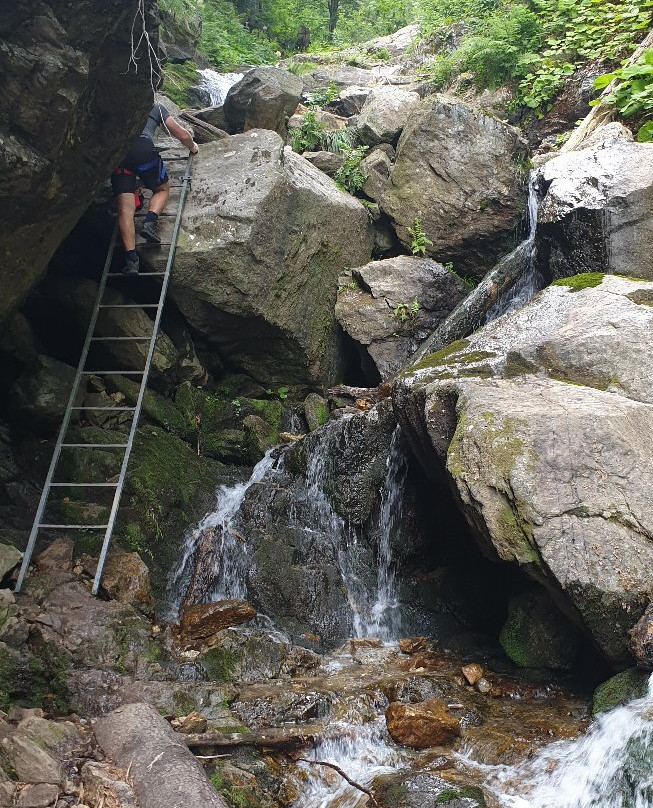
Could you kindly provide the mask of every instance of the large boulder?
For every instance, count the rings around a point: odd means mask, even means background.
[[[374,89],[367,98],[363,106],[356,124],[357,138],[359,142],[372,146],[382,143],[395,143],[401,132],[411,111],[419,105],[421,100],[418,93],[391,86],[383,86]]]
[[[633,142],[631,132],[619,124],[612,124],[595,132],[580,150],[562,154],[549,160],[539,171],[540,181],[546,192],[539,209],[536,235],[538,267],[545,277],[554,278],[569,276],[582,272],[604,271],[653,280],[653,144]]]
[[[351,196],[340,191],[332,180],[290,150],[284,151],[282,139],[271,131],[257,130],[206,145],[194,167],[193,190],[184,210],[170,294],[191,325],[229,362],[270,386],[301,384],[328,385],[336,379],[342,361],[334,312],[338,276],[345,266],[357,266],[368,262],[372,247],[371,225],[364,207]],[[163,257],[151,256],[154,267],[161,268]]]
[[[295,112],[303,89],[302,79],[283,69],[272,67],[257,67],[247,72],[243,78],[229,89],[224,104],[225,119],[230,132],[234,133],[247,131],[253,129],[269,129],[275,131],[283,138],[287,138],[286,120]]]
[[[128,70],[134,39],[132,25],[140,3],[136,0],[111,5],[97,0],[85,0],[71,5],[53,0],[27,0],[18,4],[4,4],[0,14],[0,38],[4,42],[0,58],[3,103],[0,112],[0,208],[3,212],[0,227],[0,321],[20,303],[44,271],[55,249],[75,224],[143,124],[152,96],[149,70]],[[142,38],[137,56],[147,61],[147,42]]]
[[[341,326],[359,345],[363,367],[371,377],[390,378],[404,366],[417,347],[455,307],[468,291],[462,279],[432,260],[406,256],[398,256],[379,261],[373,261],[353,271],[354,283],[345,285],[338,297],[336,305],[336,316]]]
[[[70,396],[76,372],[69,365],[47,356],[39,356],[28,365],[11,388],[9,396],[10,407],[16,417],[25,421],[37,432],[47,434],[54,432],[61,422]]]
[[[394,157],[394,150],[391,146],[387,144],[380,148],[376,148],[362,160],[361,167],[366,177],[365,181],[362,187],[364,194],[373,200],[378,201],[383,197],[387,188],[392,167],[392,161]]]
[[[480,277],[495,263],[500,253],[507,251],[514,230],[522,215],[527,161],[526,145],[517,130],[457,99],[436,95],[427,98],[411,112],[398,143],[396,160],[381,207],[392,219],[402,243],[410,249],[412,237],[408,229],[419,219],[430,243],[427,247],[428,254],[441,262],[452,261],[459,274]]]
[[[648,491],[653,467],[653,449],[646,437],[653,428],[653,310],[653,285],[613,276],[579,276],[549,287],[522,309],[493,322],[467,340],[455,342],[413,367],[395,386],[395,407],[419,459],[438,486],[447,481],[478,542],[489,554],[519,566],[546,587],[561,609],[584,629],[602,653],[614,664],[627,663],[629,635],[652,597],[653,509]]]

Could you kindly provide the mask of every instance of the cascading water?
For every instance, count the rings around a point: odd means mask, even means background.
[[[210,106],[221,106],[223,103],[230,88],[243,78],[243,73],[220,73],[210,69],[204,69],[199,71],[201,78],[201,82],[200,87],[210,96]]]
[[[383,717],[360,725],[350,722],[331,725],[332,730],[341,730],[341,737],[325,740],[318,744],[310,755],[310,759],[335,764],[353,780],[366,788],[376,776],[395,771],[405,765],[406,755],[397,747],[389,745]],[[354,808],[360,804],[363,794],[341,777],[335,782],[324,775],[331,772],[328,768],[317,765],[303,764],[306,768],[306,779],[302,785],[302,796],[295,804],[297,808]]]
[[[327,494],[329,483],[329,459],[337,450],[337,445],[341,437],[341,426],[337,420],[323,426],[320,443],[311,451],[306,472],[305,502],[310,522],[329,538],[335,551],[339,569],[353,617],[353,628],[355,637],[378,637],[386,641],[396,639],[399,626],[394,574],[391,555],[391,537],[401,515],[402,488],[406,472],[404,456],[401,451],[399,429],[394,432],[386,464],[387,470],[381,494],[381,508],[378,529],[377,578],[377,593],[370,592],[361,574],[361,550],[356,530],[333,509]],[[290,519],[297,519],[292,513]],[[306,511],[301,516],[306,519]]]
[[[193,561],[200,542],[208,534],[215,543],[211,555],[214,560],[213,567],[210,571],[212,591],[210,600],[246,597],[246,587],[244,573],[244,567],[247,551],[246,545],[235,537],[230,529],[231,522],[237,513],[250,487],[260,481],[274,467],[277,460],[271,448],[255,466],[248,481],[229,486],[221,485],[218,491],[215,510],[205,516],[198,526],[187,533],[180,563],[169,577],[168,589],[170,606],[169,619],[177,619],[180,606],[193,574]]]
[[[535,242],[537,219],[539,204],[538,187],[538,174],[533,170],[529,178],[528,209],[528,230],[526,239],[508,256],[503,261],[518,260],[523,263],[523,269],[518,279],[508,291],[498,299],[494,305],[487,312],[484,322],[487,323],[526,304],[543,285],[543,280],[536,267],[536,247]]]
[[[367,629],[368,634],[388,641],[397,639],[400,631],[400,616],[398,610],[399,605],[396,593],[395,570],[393,565],[391,540],[402,519],[403,503],[403,494],[407,471],[406,454],[401,444],[401,432],[398,425],[393,433],[386,463],[387,471],[381,494],[381,505],[377,559],[377,594]]]
[[[488,785],[506,808],[653,808],[653,674],[649,680],[647,695],[599,716],[584,736],[573,741],[561,741],[542,750],[529,762],[518,767],[504,768],[490,776]]]

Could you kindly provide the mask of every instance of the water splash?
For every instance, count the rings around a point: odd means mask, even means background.
[[[527,208],[528,212],[527,237],[512,253],[503,260],[507,261],[517,259],[524,263],[523,269],[518,279],[506,293],[500,297],[485,315],[484,324],[525,305],[544,284],[544,280],[536,267],[536,245],[535,241],[539,203],[538,185],[539,175],[535,172],[531,172],[529,180],[529,188]]]
[[[385,719],[381,718],[358,725],[343,722],[334,723],[329,727],[340,737],[325,740],[318,744],[310,756],[311,760],[324,761],[337,765],[354,781],[366,787],[380,774],[389,773],[406,766],[406,755],[390,744],[385,725]],[[348,784],[346,780],[329,768],[303,763],[305,778],[301,783],[302,795],[295,803],[296,808],[328,808],[333,805],[342,808],[355,808],[366,798],[362,792]]]
[[[506,808],[653,808],[653,675],[651,675],[646,696],[599,716],[583,737],[575,740],[558,742],[540,751],[534,759],[517,767],[503,768],[489,778],[488,785]]]
[[[221,106],[223,103],[230,88],[243,78],[243,73],[219,73],[211,69],[204,69],[199,71],[201,78],[201,87],[210,97],[210,106]]]
[[[168,579],[168,592],[170,607],[168,618],[174,620],[178,618],[179,609],[193,576],[195,558],[200,542],[211,541],[211,556],[213,563],[208,573],[211,580],[211,592],[210,601],[228,598],[242,598],[246,596],[245,568],[248,547],[231,532],[231,524],[251,486],[261,481],[275,465],[277,459],[273,449],[269,449],[254,468],[249,480],[229,486],[222,484],[218,490],[215,509],[204,517],[198,525],[186,534],[181,560]]]

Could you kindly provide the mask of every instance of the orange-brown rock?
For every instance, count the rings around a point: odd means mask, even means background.
[[[446,664],[442,657],[432,652],[424,651],[419,651],[411,655],[409,659],[402,660],[399,664],[399,668],[407,672],[415,672],[434,671],[442,668]]]
[[[178,732],[184,734],[202,733],[206,731],[208,726],[207,719],[195,711],[185,716],[174,718],[171,722],[171,726]]]
[[[413,654],[419,651],[426,651],[428,647],[426,639],[423,637],[416,637],[414,638],[402,638],[399,642],[400,652],[407,654]]]
[[[387,707],[385,715],[388,732],[397,743],[419,749],[449,744],[460,735],[460,728],[458,719],[450,713],[446,705],[436,699],[414,704],[394,702]]]
[[[247,601],[238,599],[228,599],[209,603],[190,606],[184,609],[181,620],[181,630],[184,636],[189,639],[206,639],[221,630],[250,621],[256,616],[256,610]]]
[[[154,613],[154,601],[149,578],[149,570],[137,552],[125,552],[115,548],[108,554],[105,566],[103,571],[102,586],[113,599],[130,604],[149,616]]]
[[[468,683],[473,686],[483,677],[484,671],[481,665],[477,663],[470,663],[470,664],[463,666],[461,670]]]
[[[71,571],[73,566],[73,561],[74,543],[72,539],[65,537],[59,537],[54,541],[36,557],[36,566],[39,573],[43,573],[55,571]]]

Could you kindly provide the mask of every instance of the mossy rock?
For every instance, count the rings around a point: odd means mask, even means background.
[[[44,708],[48,710],[55,709],[62,713],[69,713],[69,695],[65,679],[70,663],[68,658],[62,650],[49,643],[42,643],[36,650],[31,649],[26,653],[20,653],[0,642],[0,709],[5,710],[12,706],[30,708]]]
[[[562,670],[571,669],[575,663],[580,645],[578,632],[560,612],[544,592],[532,592],[519,595],[510,600],[508,617],[499,635],[500,642],[507,656],[518,666],[528,668],[548,668]]]
[[[634,699],[643,697],[647,692],[649,673],[637,668],[631,668],[617,674],[598,686],[593,693],[592,706],[592,717],[613,709]]]
[[[233,678],[234,670],[237,666],[239,662],[239,658],[233,650],[214,647],[200,657],[199,661],[206,674],[209,681],[216,682],[230,682]]]
[[[311,432],[323,425],[329,420],[329,411],[327,402],[323,397],[316,393],[310,393],[304,401],[304,413],[308,427]]]
[[[148,420],[188,440],[192,440],[194,430],[180,410],[171,399],[147,387],[143,399],[142,411]],[[114,392],[118,391],[125,395],[126,402],[130,405],[135,404],[141,386],[123,376],[114,375],[107,378],[107,386]]]
[[[594,272],[589,272],[558,279],[553,281],[552,285],[568,287],[573,293],[588,288],[592,288],[600,285],[605,277],[604,273]]]
[[[213,502],[215,492],[220,484],[230,478],[228,470],[214,459],[201,456],[180,438],[161,429],[143,427],[138,430],[128,470],[124,502],[129,504],[121,509],[121,521],[116,535],[125,546],[140,553],[150,570],[155,597],[160,595],[165,585],[166,576],[178,560],[181,542],[186,531],[201,518]]]

